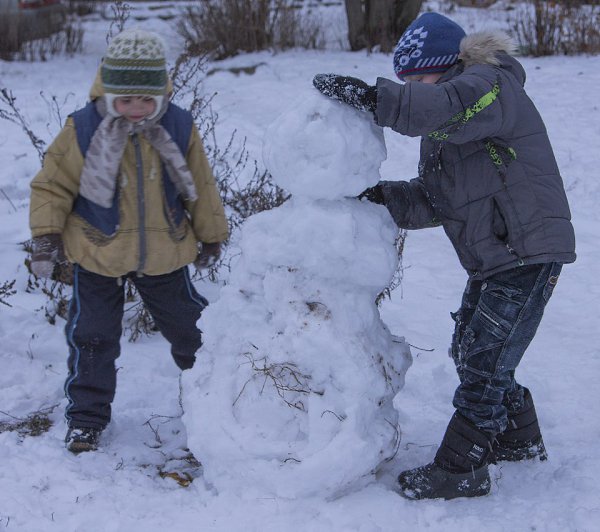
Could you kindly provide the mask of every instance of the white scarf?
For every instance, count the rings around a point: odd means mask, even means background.
[[[169,104],[168,98],[164,98],[162,107],[159,113],[151,119],[136,124],[123,117],[114,117],[107,113],[105,98],[96,99],[96,107],[103,119],[94,133],[86,154],[80,181],[79,195],[105,208],[111,207],[115,193],[120,166],[129,135],[142,134],[157,152],[177,190],[185,200],[193,201],[198,198],[193,178],[186,161],[179,148],[164,127],[159,123]]]

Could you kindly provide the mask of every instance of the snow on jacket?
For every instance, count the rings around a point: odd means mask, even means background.
[[[195,182],[198,200],[184,203],[186,215],[175,231],[165,213],[165,194],[162,182],[162,166],[158,153],[142,135],[138,135],[143,182],[138,179],[135,148],[132,139],[128,140],[120,167],[119,184],[119,225],[117,233],[109,238],[91,225],[73,211],[73,204],[78,195],[80,177],[84,161],[77,139],[73,118],[70,117],[46,153],[42,170],[36,175],[31,185],[30,227],[33,236],[54,233],[61,233],[68,259],[88,270],[105,276],[118,277],[133,271],[149,275],[159,275],[171,272],[194,261],[198,253],[197,242],[211,243],[225,241],[228,236],[228,226],[221,200],[197,128],[192,127],[186,160]],[[104,93],[98,76],[90,95],[94,101]]]
[[[419,169],[419,177],[408,182],[381,182],[386,205],[399,227],[414,229],[442,224],[464,268],[475,278],[485,278],[497,272],[525,264],[552,262],[570,263],[575,260],[575,240],[565,191],[543,121],[524,89],[525,73],[519,62],[509,54],[511,47],[509,38],[501,33],[484,32],[465,37],[461,43],[461,61],[444,74],[436,84],[413,82],[400,85],[384,78],[377,79],[378,97],[376,116],[378,124],[409,136],[422,136]]]

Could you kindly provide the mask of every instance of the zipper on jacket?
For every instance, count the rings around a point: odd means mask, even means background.
[[[516,256],[518,259],[517,265],[519,266],[523,266],[525,264],[524,260],[520,257],[510,245],[509,243],[506,243],[506,247],[507,247],[509,253]]]
[[[138,275],[141,275],[145,265],[146,257],[146,245],[145,222],[145,208],[144,185],[144,180],[141,149],[137,133],[132,134],[132,141],[134,145],[136,161],[138,208],[139,238],[139,260],[137,270]]]

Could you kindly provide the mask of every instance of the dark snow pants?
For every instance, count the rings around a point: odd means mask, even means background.
[[[469,280],[463,295],[461,309],[451,315],[456,322],[451,351],[461,383],[455,393],[453,403],[458,412],[482,429],[495,435],[506,430],[508,412],[518,412],[523,407],[524,389],[515,379],[515,370],[536,332],[546,305],[558,280],[562,266],[559,262],[523,266],[496,274],[482,281]]]
[[[89,427],[103,429],[110,421],[111,407],[116,387],[116,373],[115,360],[120,356],[120,341],[124,308],[124,286],[115,278],[95,274],[75,265],[74,274],[73,293],[65,332],[69,349],[68,368],[69,374],[65,384],[65,392],[68,402],[65,414],[70,427]],[[187,369],[193,366],[197,349],[201,346],[201,332],[195,325],[208,302],[194,290],[186,267],[167,274],[155,276],[126,276],[133,282],[159,330],[171,345],[171,353],[179,368]]]

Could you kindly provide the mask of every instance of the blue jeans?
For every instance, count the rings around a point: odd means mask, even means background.
[[[508,414],[519,411],[523,405],[524,388],[515,380],[515,370],[536,332],[546,305],[558,280],[562,266],[559,262],[523,266],[498,273],[482,281],[469,280],[464,292],[460,309],[451,315],[456,322],[451,349],[451,355],[455,362],[460,381],[452,402],[458,412],[481,429],[494,435],[506,430]]]

